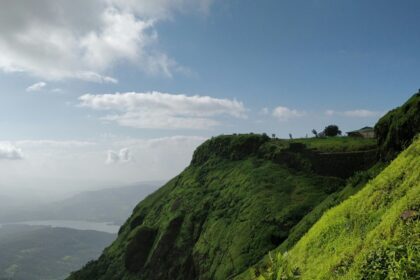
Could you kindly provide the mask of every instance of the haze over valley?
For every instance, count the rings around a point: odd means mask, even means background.
[[[417,279],[420,274],[420,200],[420,54],[419,1],[364,0],[265,0],[1,0],[0,5],[0,280],[199,280],[358,279],[362,280]]]

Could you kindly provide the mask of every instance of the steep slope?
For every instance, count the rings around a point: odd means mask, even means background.
[[[236,279],[391,279],[417,279],[420,268],[420,224],[419,220],[420,200],[420,138],[417,138],[411,146],[401,154],[381,173],[358,193],[326,213],[290,251],[276,256],[271,255],[271,265],[263,270],[254,269]]]
[[[252,135],[221,136],[209,140],[196,150],[191,164],[187,169],[156,192],[149,196],[136,207],[133,214],[121,229],[117,239],[97,261],[87,264],[84,269],[73,274],[69,279],[228,279],[240,273],[260,259],[263,255],[283,242],[296,224],[318,204],[330,194],[340,190],[344,185],[343,179],[335,177],[316,175],[313,163],[319,160],[321,150],[315,151],[307,148],[301,143],[272,139],[266,136]],[[366,166],[365,157],[358,154],[361,164],[349,166],[355,170],[370,167],[375,161]],[[367,146],[358,144],[359,149],[372,148],[370,141]],[[335,170],[319,170],[324,175],[329,174]],[[343,162],[338,153],[336,162]],[[330,153],[325,160],[331,160]]]
[[[375,133],[377,137],[381,156],[385,160],[392,160],[400,152],[410,145],[413,138],[420,130],[420,91],[415,94],[405,103],[401,106],[392,110],[382,117],[375,126]]]

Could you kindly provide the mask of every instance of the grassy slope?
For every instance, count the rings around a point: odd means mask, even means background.
[[[288,147],[290,143],[300,143],[305,144],[308,149],[313,149],[318,151],[327,153],[330,152],[352,152],[369,150],[377,148],[377,144],[375,139],[370,139],[350,137],[344,137],[324,137],[314,138],[316,137],[308,138],[298,138],[290,140],[280,139],[272,139],[271,144],[281,149],[284,149]]]
[[[278,149],[288,147],[288,141],[270,140],[257,135],[241,135],[239,136],[221,136],[207,142],[196,151],[191,166],[178,176],[138,205],[130,218],[123,227],[117,240],[108,248],[99,261],[88,264],[84,269],[74,274],[70,279],[226,279],[243,271],[285,240],[292,229],[302,218],[334,191],[340,189],[343,181],[336,178],[318,176],[308,171],[297,171],[269,159],[273,144]],[[351,141],[358,144],[356,150],[370,148],[372,144],[370,141],[341,139],[326,139],[304,140],[310,142],[320,150],[330,151],[332,141],[337,148],[342,141]],[[348,143],[343,143],[339,149],[341,152]],[[142,256],[139,251],[146,252]]]
[[[374,149],[377,147],[375,139],[370,139],[350,137],[328,137],[324,138],[306,138],[296,139],[289,142],[296,142],[306,144],[307,148],[314,149],[324,152],[350,152]]]
[[[375,126],[375,132],[377,136],[379,148],[382,159],[387,160],[392,160],[401,151],[410,145],[413,138],[416,134],[420,132],[420,93],[416,93],[406,102],[403,105],[392,110],[382,117]]]
[[[293,247],[289,254],[279,254],[279,259],[268,258],[271,265],[260,278],[276,279],[286,279],[298,277],[302,274],[303,279],[358,279],[384,279],[387,273],[405,280],[418,271],[418,218],[418,190],[419,177],[401,170],[418,170],[418,143],[390,166],[376,179],[354,197],[347,199],[361,188],[366,180],[383,169],[384,164],[352,177],[344,189],[339,188],[333,179],[314,175],[311,170],[324,174],[346,177],[353,173],[340,174],[328,168],[332,165],[338,170],[359,170],[367,167],[358,163],[374,160],[365,153],[353,153],[336,155],[313,153],[299,145],[288,148],[290,143],[303,143],[310,149],[329,153],[363,151],[377,148],[374,140],[343,138],[280,140],[252,135],[235,137],[223,136],[208,141],[196,151],[191,166],[180,175],[140,204],[122,229],[119,237],[98,261],[90,263],[82,270],[73,274],[72,279],[228,279],[256,261],[262,253],[279,243],[278,250],[283,251]],[[404,105],[386,115],[375,128],[378,137],[383,159],[391,159],[401,150],[407,146],[415,132],[419,130],[420,95],[416,94]],[[302,235],[312,226],[327,209],[344,200],[341,205],[325,214],[301,240]],[[251,276],[248,270],[247,278],[256,278],[259,272]],[[411,189],[403,189],[408,184],[415,184]],[[402,210],[403,216],[416,216],[399,219]]]
[[[342,202],[362,189],[367,182],[377,176],[387,165],[383,163],[379,163],[368,170],[358,172],[347,180],[345,187],[341,190],[331,194],[320,203],[309,213],[300,220],[292,229],[289,233],[287,239],[278,246],[257,263],[244,272],[242,276],[238,276],[238,278],[243,278],[247,279],[250,273],[256,274],[254,273],[264,272],[271,264],[270,255],[275,255],[281,252],[283,253],[291,249],[299,240],[319,219],[326,211]]]
[[[276,248],[276,251],[284,252],[290,250],[294,244],[298,242],[301,237],[317,222],[324,212],[339,204],[362,189],[367,182],[377,176],[387,165],[383,163],[378,163],[368,170],[358,172],[348,179],[346,185],[342,190],[335,192],[330,195],[314,208],[314,210],[307,214],[290,232],[288,237],[280,246]]]
[[[417,139],[414,143],[386,168],[382,173],[369,183],[359,192],[336,207],[327,212],[290,251],[272,260],[272,265],[263,275],[253,272],[241,276],[242,279],[308,279],[416,279],[420,270],[420,225],[419,220],[420,196],[420,139]]]

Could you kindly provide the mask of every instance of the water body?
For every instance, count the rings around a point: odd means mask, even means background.
[[[11,225],[13,224],[18,225],[43,226],[59,227],[63,228],[67,228],[79,230],[92,230],[104,232],[114,234],[118,233],[120,226],[111,223],[103,222],[95,222],[74,220],[36,220],[34,221],[29,221],[13,223],[8,223]],[[0,223],[0,228],[2,226]],[[8,224],[3,224],[6,225]]]

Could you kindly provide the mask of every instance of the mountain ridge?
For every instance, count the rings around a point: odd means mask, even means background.
[[[247,134],[249,135],[225,135],[212,138],[197,148],[190,165],[179,175],[144,200],[134,209],[132,217],[123,225],[116,241],[104,253],[98,261],[88,264],[84,270],[74,273],[70,279],[117,279],[202,279],[225,279],[238,274],[257,261],[269,250],[273,249],[287,238],[289,232],[301,219],[330,194],[344,187],[345,180],[339,177],[324,176],[314,173],[311,161],[314,150],[310,148],[311,143],[298,145],[294,142],[270,138],[265,135]],[[356,150],[370,150],[372,142],[362,139],[349,139],[359,145]],[[313,139],[319,144],[318,151],[322,151],[322,144],[326,145],[329,139]],[[166,267],[167,271],[158,270],[159,265]],[[97,274],[107,267],[105,274]]]
[[[304,273],[318,279],[316,270],[305,272],[305,266],[294,268],[282,264],[284,251],[294,249],[319,223],[329,213],[328,209],[346,203],[363,191],[367,192],[371,189],[369,180],[380,180],[382,173],[389,169],[387,165],[407,143],[411,143],[416,131],[399,134],[399,130],[391,129],[398,124],[416,128],[420,109],[417,105],[420,95],[414,95],[401,109],[393,110],[382,118],[376,127],[379,146],[373,140],[344,137],[287,140],[273,139],[264,134],[226,135],[211,138],[196,149],[190,165],[184,171],[137,205],[132,215],[121,228],[116,241],[108,247],[97,261],[90,262],[82,269],[72,274],[69,278],[81,280],[94,279],[102,280],[109,279],[231,279],[245,274],[254,279],[294,279]],[[269,252],[277,248],[280,264],[276,264]],[[410,167],[417,167],[419,158],[415,152]],[[265,260],[259,268],[254,266],[265,256]],[[415,118],[406,118],[406,111]],[[330,155],[325,159],[321,158],[322,153]],[[361,157],[348,159],[350,154]],[[411,177],[414,182],[418,182],[418,177]],[[412,150],[417,150],[418,140]],[[399,139],[394,146],[392,139]]]

